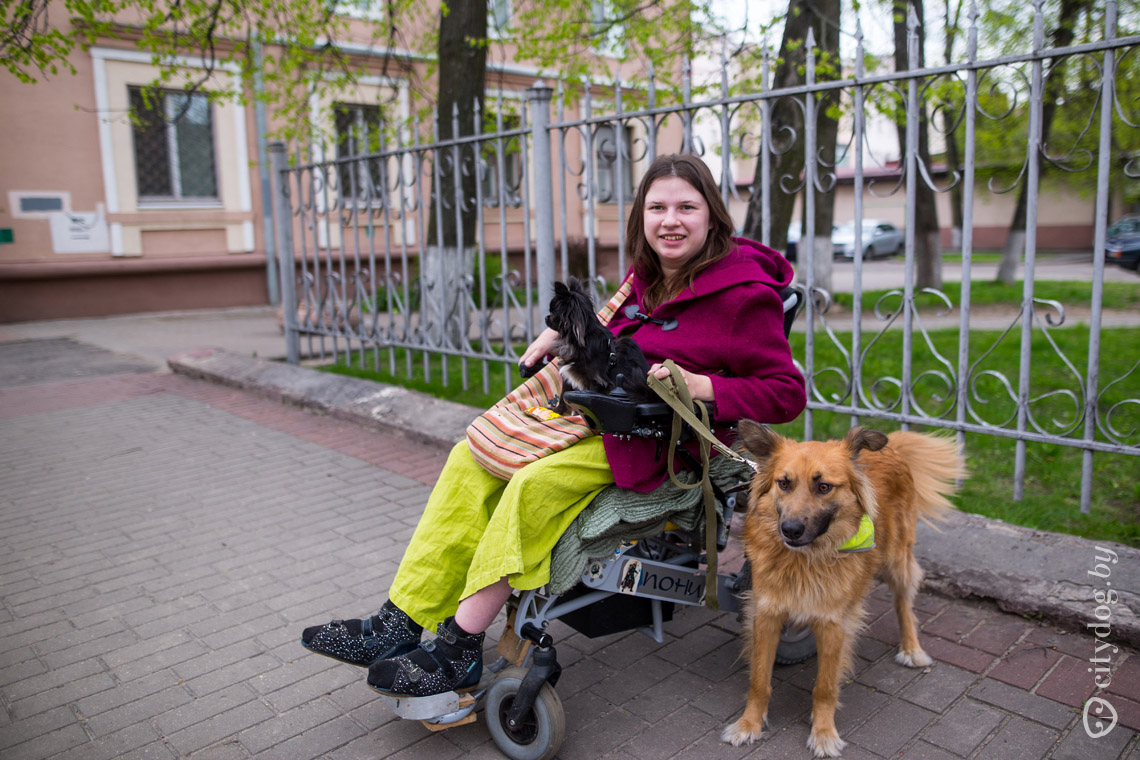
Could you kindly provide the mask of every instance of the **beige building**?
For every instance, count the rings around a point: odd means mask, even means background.
[[[276,287],[274,268],[267,259],[267,200],[261,191],[268,169],[262,165],[255,107],[170,89],[155,103],[143,103],[141,92],[159,73],[148,54],[123,41],[108,40],[70,57],[77,74],[60,74],[31,86],[6,73],[0,74],[0,93],[10,106],[0,114],[0,322],[265,304]],[[424,58],[403,51],[377,52],[375,46],[344,44],[367,71],[354,90],[311,102],[310,119],[329,136],[306,160],[319,161],[337,157],[345,148],[344,135],[377,123],[382,112],[387,122],[407,120],[415,107],[412,82],[427,90]],[[509,60],[510,45],[497,44],[487,63],[488,102],[505,112],[505,128],[517,127],[526,89],[535,85],[539,71]],[[615,245],[622,226],[615,204],[601,202],[588,211],[577,188],[580,177],[567,177],[561,190],[568,202],[566,234],[571,241],[584,238],[588,223],[603,247]],[[524,248],[524,210],[508,206],[500,218],[498,209],[486,209],[485,236],[493,250],[499,249],[501,219],[509,252],[516,253]],[[237,71],[216,70],[203,89],[222,92],[240,86]],[[559,148],[573,165],[581,164],[584,140],[568,133]],[[343,241],[335,228],[313,243],[324,250],[337,249]],[[517,181],[521,163],[517,152],[506,160],[507,181]],[[202,70],[202,61],[185,56],[176,62],[186,71]],[[415,256],[419,243],[411,231],[401,233]],[[153,117],[132,121],[127,114],[131,107]],[[577,119],[577,105],[568,103],[563,119]],[[594,88],[603,110],[607,88]],[[626,143],[637,138],[631,125],[624,136]],[[421,126],[421,142],[427,141],[431,128]],[[625,182],[630,183],[638,167],[631,168]],[[595,178],[613,184],[616,177]]]
[[[5,136],[0,156],[0,228],[10,228],[12,242],[0,246],[0,320],[7,321],[156,310],[266,303],[267,296],[265,252],[261,238],[253,111],[224,100],[210,104],[203,95],[167,94],[159,107],[169,113],[187,107],[186,117],[173,124],[158,120],[134,126],[127,115],[132,100],[157,74],[149,55],[121,47],[97,46],[72,58],[78,74],[27,85],[0,74],[0,88],[8,102],[22,105],[0,113],[0,130]],[[235,86],[230,74],[217,73],[206,86],[221,89]]]

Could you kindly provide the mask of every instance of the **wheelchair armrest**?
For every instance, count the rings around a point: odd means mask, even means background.
[[[575,390],[565,392],[563,397],[565,401],[586,419],[591,428],[601,433],[656,438],[662,438],[669,434],[673,417],[673,409],[663,401],[635,403],[623,390],[618,389],[611,393]],[[699,400],[698,404],[705,404],[711,414],[711,406]]]
[[[780,291],[779,296],[783,304],[784,315],[783,328],[786,338],[790,335],[792,326],[798,315],[804,308],[806,301],[806,294],[804,288],[797,284],[792,284]]]
[[[643,403],[635,403],[621,388],[609,393],[574,390],[563,393],[564,400],[585,418],[592,429],[604,433],[655,438],[663,438],[670,433],[673,410],[663,401]],[[779,296],[783,305],[783,328],[786,336],[790,333],[792,325],[806,303],[806,293],[802,285],[792,284],[780,291]],[[538,370],[542,363],[536,363],[533,368],[519,368],[525,378]],[[697,401],[693,404],[705,404],[711,418],[713,409],[707,402]]]

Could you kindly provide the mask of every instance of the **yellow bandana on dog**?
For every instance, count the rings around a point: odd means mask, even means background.
[[[874,533],[875,533],[873,522],[868,515],[864,514],[861,519],[859,527],[856,533],[843,544],[839,547],[838,551],[852,553],[867,551],[875,547]]]

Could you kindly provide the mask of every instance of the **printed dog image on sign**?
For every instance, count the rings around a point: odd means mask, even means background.
[[[635,559],[631,559],[624,565],[619,591],[622,593],[632,594],[636,592],[641,580],[643,570],[641,562]]]

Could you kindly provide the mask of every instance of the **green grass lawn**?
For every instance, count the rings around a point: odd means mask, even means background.
[[[1091,513],[1083,516],[1078,509],[1082,451],[1064,445],[1027,443],[1026,480],[1023,500],[1012,501],[1015,445],[1012,439],[980,434],[966,434],[966,455],[971,475],[957,501],[960,509],[1024,526],[1140,546],[1140,458],[1131,455],[1095,453]],[[971,402],[986,423],[1004,426],[1017,410],[998,378],[981,373],[1000,373],[1017,388],[1021,332],[1017,329],[1000,341],[998,331],[975,331],[969,335],[971,363],[982,360],[973,371],[979,398]],[[1080,373],[1079,379],[1038,330],[1034,336],[1030,380],[1031,399],[1056,389],[1068,390],[1080,401],[1087,364],[1088,328],[1080,326],[1051,331],[1059,350]],[[1103,329],[1100,367],[1101,412],[1135,394],[1140,368],[1105,392],[1107,384],[1128,374],[1140,358],[1140,330],[1134,329]],[[872,379],[900,375],[902,332],[890,331],[865,353],[864,387],[869,393]],[[1032,404],[1033,415],[1046,432],[1062,433],[1076,425],[1076,438],[1083,429],[1080,413],[1068,396],[1051,396]],[[936,400],[949,392],[944,384],[930,377],[915,384],[918,402],[929,415],[954,417],[954,409],[950,399]],[[850,426],[851,416],[819,411],[813,413],[813,436],[818,439],[841,437]],[[939,354],[957,368],[958,330],[932,331],[930,341]],[[942,367],[923,341],[916,338],[913,377]],[[839,350],[816,336],[815,371],[842,362]],[[823,373],[816,380],[826,396],[842,398],[845,390],[832,373]],[[865,418],[863,424],[888,432],[899,427],[891,421]],[[1131,414],[1130,421],[1115,419],[1119,430],[1135,428],[1136,413],[1124,406],[1117,415]],[[804,425],[799,421],[778,427],[790,437],[803,437]],[[803,356],[803,335],[792,334],[794,355]],[[898,396],[882,391],[887,404]],[[840,340],[849,343],[850,335],[840,335]],[[1125,440],[1136,443],[1137,435]]]
[[[468,360],[468,389],[463,388],[463,362],[455,357],[449,357],[445,363],[440,355],[427,356],[430,380],[425,380],[424,364],[425,352],[412,351],[412,374],[407,373],[407,349],[393,348],[352,353],[351,360],[342,356],[341,362],[317,367],[323,371],[397,385],[462,404],[481,408],[488,408],[503,397],[512,388],[522,381],[516,369],[507,370],[502,363],[488,363],[486,373],[482,361]],[[392,372],[393,358],[396,370]],[[526,347],[519,345],[518,352]],[[484,391],[484,381],[489,389]]]
[[[1034,298],[1058,301],[1067,307],[1089,306],[1091,302],[1092,282],[1041,281],[1035,285]],[[1008,286],[995,281],[973,281],[970,288],[971,306],[1017,305],[1022,301],[1024,287],[1020,281]],[[1136,283],[1126,282],[1103,282],[1102,301],[1104,310],[1140,311],[1140,279]],[[873,290],[862,293],[863,310],[872,310],[878,299],[889,291],[885,290]],[[951,282],[945,284],[943,291],[956,307],[961,303],[961,283]],[[834,302],[848,310],[853,306],[854,300],[851,293],[833,293]],[[936,297],[919,293],[916,297],[919,303],[937,304],[941,302]],[[899,301],[895,297],[884,304],[889,308],[895,308]]]
[[[971,475],[957,501],[961,509],[1023,526],[1140,546],[1140,457],[1120,454],[1094,454],[1093,508],[1088,516],[1078,511],[1082,451],[1068,446],[1028,443],[1025,494],[1021,502],[1012,502],[1015,441],[1000,437],[969,433],[966,438],[966,453]],[[1074,428],[1078,438],[1084,425],[1071,398],[1082,399],[1089,338],[1088,326],[1078,325],[1051,330],[1057,350],[1040,330],[1034,330],[1030,382],[1033,416],[1045,431],[1059,434]],[[390,350],[353,356],[352,366],[326,366],[329,371],[400,385],[478,408],[487,408],[520,381],[516,370],[490,362],[484,391],[483,362],[468,361],[468,390],[463,390],[461,361],[449,358],[446,384],[440,357],[430,357],[432,383],[423,379],[423,354],[414,353],[413,376],[407,376],[404,349]],[[1006,427],[1016,408],[1000,378],[1017,388],[1021,329],[1014,329],[1002,339],[1000,331],[971,331],[969,353],[976,397],[971,404],[985,423]],[[931,372],[947,370],[938,359],[940,355],[957,373],[959,332],[955,329],[931,332],[932,351],[920,336],[915,335],[913,366],[915,397],[927,414],[952,418],[955,414],[948,387]],[[1102,413],[1116,403],[1136,396],[1140,370],[1132,371],[1140,356],[1140,329],[1104,329],[1101,335],[1100,384]],[[871,392],[873,379],[901,376],[902,331],[891,330],[867,347],[874,334],[864,332],[864,396]],[[815,334],[816,385],[829,400],[848,403],[846,384],[835,372],[819,372],[827,366],[847,366],[842,354],[822,333]],[[1106,308],[1140,309],[1140,287],[1127,283],[1105,283]],[[1069,305],[1088,298],[1089,283],[1039,283],[1038,293]],[[818,411],[813,413],[814,438],[841,437],[850,425],[850,416]],[[1119,408],[1113,424],[1121,431],[1140,429],[1134,403]],[[802,420],[779,427],[785,435],[800,438],[804,433]],[[887,432],[898,427],[889,421],[866,418],[864,424]],[[803,360],[804,335],[792,333],[793,354]],[[894,399],[890,384],[879,383],[878,391],[885,404]],[[974,293],[990,291],[992,283],[974,283]],[[991,303],[1009,303],[998,299],[1003,290],[994,286]],[[850,334],[838,334],[839,339],[850,351]],[[1021,293],[1020,284],[1012,289],[1015,304]],[[398,372],[389,372],[393,351]],[[1060,388],[1072,396],[1050,393]],[[1137,443],[1136,432],[1126,442]],[[1110,382],[1125,378],[1105,391]]]
[[[971,256],[972,263],[977,264],[993,264],[1000,263],[1002,255],[1000,251],[980,251],[974,250]],[[960,264],[963,259],[962,253],[944,253],[942,257],[943,262]]]

